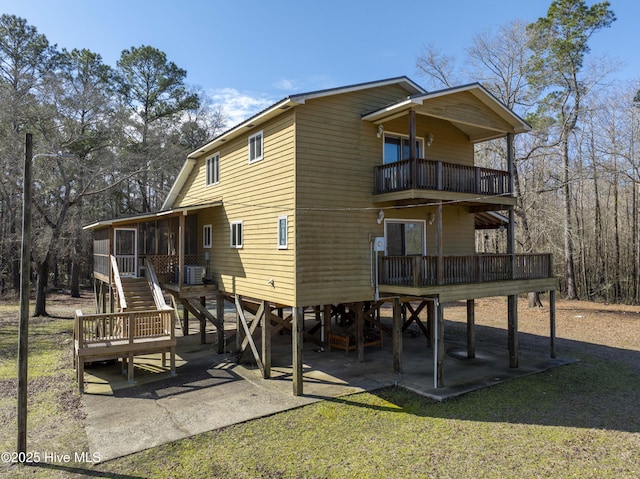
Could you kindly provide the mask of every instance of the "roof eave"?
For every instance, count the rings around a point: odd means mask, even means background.
[[[245,128],[253,128],[276,116],[296,105],[304,103],[304,101],[297,101],[288,97],[257,114],[240,123],[203,146],[194,151],[187,156],[187,159],[195,159],[220,147],[225,142],[230,140],[243,133]]]

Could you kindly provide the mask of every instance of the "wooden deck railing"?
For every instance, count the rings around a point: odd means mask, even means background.
[[[173,310],[153,311],[139,311],[112,313],[84,315],[78,309],[75,319],[74,332],[77,350],[92,345],[100,345],[122,341],[134,345],[137,341],[161,338],[174,338]]]
[[[117,260],[112,254],[110,257],[114,284],[117,292],[119,308],[122,310],[126,310],[127,306],[127,303],[122,283]]]
[[[442,273],[438,276],[438,256],[381,256],[379,267],[379,284],[393,286],[408,286],[412,287],[474,283],[520,279],[535,279],[552,277],[551,254],[519,254],[514,256],[503,254],[485,254],[466,256],[442,256]]]
[[[77,309],[74,326],[74,360],[80,392],[84,392],[84,365],[88,362],[110,359],[123,359],[123,371],[126,364],[129,383],[133,383],[134,375],[134,356],[159,352],[162,353],[162,362],[164,367],[167,351],[170,356],[170,367],[171,375],[175,376],[175,351],[176,343],[174,323],[172,310],[153,311],[138,311],[85,315]]]
[[[508,172],[486,168],[468,166],[438,161],[422,159],[400,161],[375,167],[374,174],[374,194],[380,194],[415,189],[432,190],[485,195],[489,196],[511,194]]]

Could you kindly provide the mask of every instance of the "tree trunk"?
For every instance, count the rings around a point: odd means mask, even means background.
[[[46,307],[46,297],[49,273],[50,269],[49,262],[49,254],[42,263],[38,263],[36,267],[37,274],[36,291],[36,295],[34,317],[47,316]]]
[[[541,308],[543,307],[540,296],[540,293],[536,292],[530,292],[532,293],[528,293],[528,307],[531,308]]]
[[[564,217],[564,248],[565,264],[566,286],[566,297],[571,300],[578,299],[577,291],[575,281],[574,254],[571,221],[571,199],[570,182],[568,139],[566,133],[562,141],[563,177],[563,205],[564,209],[563,213]]]

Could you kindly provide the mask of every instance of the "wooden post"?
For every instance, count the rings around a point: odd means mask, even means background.
[[[514,206],[510,206],[508,212],[508,225],[507,248],[507,254],[511,255],[510,259],[511,279],[516,279],[515,262],[515,213]],[[514,158],[513,137],[513,133],[508,133],[506,138],[507,144],[507,158],[508,164],[509,186],[510,193],[513,195],[514,189]]]
[[[411,171],[411,187],[412,189],[416,188],[416,180],[417,170],[416,165],[417,161],[416,148],[416,115],[415,110],[411,109],[409,112],[409,141],[410,145],[409,150],[411,166],[410,165]]]
[[[356,318],[356,331],[357,353],[357,360],[363,363],[364,359],[364,317],[363,306],[362,302],[356,302],[355,304],[356,312],[355,310]]]
[[[236,305],[236,336],[235,334],[236,350],[237,352],[241,353],[242,336],[241,335],[242,328],[240,316],[240,313]],[[236,296],[236,303],[237,303],[239,299],[241,303],[241,297],[237,295]]]
[[[300,307],[292,307],[292,338],[293,380],[293,392],[294,396],[299,396],[303,394],[303,330],[304,316]]]
[[[184,328],[183,335],[188,337],[189,333],[189,313],[187,309],[183,305],[183,318]]]
[[[18,338],[18,376],[17,405],[17,449],[18,453],[26,454],[27,450],[28,379],[28,343],[30,278],[32,242],[31,234],[32,228],[31,208],[32,204],[32,177],[33,153],[33,142],[31,133],[26,133],[23,179],[22,237],[21,252],[19,333]]]
[[[185,219],[186,211],[185,214],[179,216],[178,248],[178,286],[180,290],[184,284],[184,270],[185,238]]]
[[[519,351],[518,340],[518,326],[517,303],[517,295],[510,295],[508,298],[508,338],[509,360],[509,367],[514,368],[518,368]]]
[[[467,302],[467,357],[470,359],[475,358],[476,354],[475,333],[475,304],[474,299],[468,299]]]
[[[439,388],[444,386],[444,360],[445,356],[444,339],[444,307],[442,303],[438,301],[436,308],[437,311],[435,325],[437,329],[437,342],[436,346],[437,354],[437,387]]]
[[[392,331],[393,353],[393,371],[396,373],[402,373],[402,327],[403,323],[400,298],[393,298],[393,310]]]
[[[200,343],[202,344],[206,344],[206,319],[203,314],[198,318],[200,322]],[[206,298],[207,297],[204,296],[200,297],[200,303],[206,310]]]
[[[327,344],[330,352],[330,337],[332,328],[331,319],[331,304],[325,304],[323,308],[323,316],[324,338],[324,342],[322,346],[323,348],[327,348]]]
[[[264,379],[269,379],[271,375],[271,324],[269,303],[266,301],[262,301],[263,311],[263,315],[261,332],[262,334],[262,362],[264,367],[263,374]]]
[[[443,249],[443,228],[442,224],[443,216],[443,206],[442,201],[439,201],[436,210],[436,230],[435,234],[436,236],[435,240],[436,246],[437,264],[436,269],[437,285],[441,285],[444,284],[444,272]]]
[[[221,325],[218,329],[217,334],[217,353],[220,354],[224,353],[225,345],[224,318],[224,310],[225,312],[224,303],[224,296],[220,291],[216,295],[216,316],[218,320]]]
[[[427,330],[430,332],[427,338],[429,347],[433,348],[433,338],[435,337],[434,332],[435,305],[434,301],[427,301]]]
[[[549,296],[550,326],[550,358],[556,358],[555,342],[556,334],[556,321],[555,298],[555,290],[551,290],[549,293],[550,297]]]

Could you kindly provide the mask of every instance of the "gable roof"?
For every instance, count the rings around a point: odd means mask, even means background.
[[[291,95],[277,102],[219,135],[208,143],[189,154],[170,190],[168,195],[162,206],[162,210],[170,209],[185,183],[195,164],[196,159],[202,155],[216,150],[224,143],[245,133],[247,129],[256,127],[297,105],[304,104],[307,100],[391,85],[398,85],[405,89],[409,96],[425,94],[427,91],[404,75],[387,79],[344,86]]]
[[[508,133],[521,133],[531,130],[530,125],[502,103],[498,99],[479,83],[473,83],[450,88],[417,94],[382,108],[363,115],[361,119],[380,124],[404,115],[410,110],[415,110],[417,114],[421,114],[446,120],[453,124],[466,134],[472,142],[480,142],[504,136]]]

